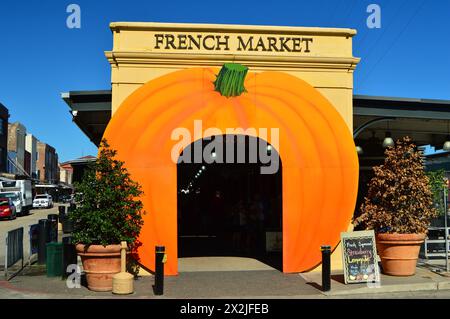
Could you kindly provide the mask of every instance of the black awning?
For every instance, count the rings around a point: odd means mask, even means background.
[[[98,146],[108,123],[111,117],[111,90],[103,90],[99,91],[71,91],[67,93],[62,93],[61,95],[63,99],[71,109],[70,113],[74,122],[95,145]]]

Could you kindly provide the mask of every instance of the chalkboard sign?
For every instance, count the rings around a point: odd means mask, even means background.
[[[377,261],[377,255],[375,241],[375,235],[372,229],[369,231],[360,231],[341,233],[341,238],[343,261],[345,283],[378,282],[379,280],[379,269]]]

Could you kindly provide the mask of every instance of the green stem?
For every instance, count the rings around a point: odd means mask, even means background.
[[[214,83],[215,87],[215,91],[219,91],[222,96],[230,97],[231,96],[238,96],[245,92],[244,81],[248,71],[248,68],[240,64],[232,63],[225,63],[221,69]]]

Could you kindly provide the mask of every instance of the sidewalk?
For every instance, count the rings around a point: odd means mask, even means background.
[[[345,284],[343,274],[339,273],[332,274],[331,289],[329,292],[320,292],[327,296],[339,296],[365,294],[376,294],[400,292],[429,291],[445,290],[449,289],[449,298],[450,296],[450,278],[444,277],[424,268],[417,267],[415,276],[403,277],[389,276],[381,274],[379,283],[371,283]],[[304,274],[300,275],[307,283],[320,289],[321,283],[321,272]]]
[[[381,281],[379,285],[366,283],[345,285],[343,281],[343,275],[337,273],[332,275],[332,281],[331,292],[321,292],[321,273],[291,274],[284,274],[276,270],[222,271],[190,271],[182,272],[177,276],[165,278],[164,296],[155,296],[152,288],[154,281],[153,276],[139,277],[134,283],[135,292],[131,295],[123,296],[114,295],[110,292],[101,293],[88,290],[82,283],[81,288],[67,288],[66,281],[59,278],[46,278],[45,266],[33,265],[8,282],[0,280],[0,298],[4,299],[17,298],[37,298],[41,299],[54,298],[66,299],[119,298],[142,298],[157,299],[172,298],[195,299],[224,298],[309,298],[345,298],[369,295],[373,298],[382,298],[385,293],[428,291],[432,292],[448,290],[450,299],[450,278],[439,275],[425,268],[417,268],[416,275],[409,277],[396,277],[381,275]]]

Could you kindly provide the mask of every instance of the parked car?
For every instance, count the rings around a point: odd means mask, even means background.
[[[30,180],[6,180],[4,181],[0,181],[0,197],[11,197],[9,196],[3,196],[2,193],[15,193],[19,197],[20,203],[20,208],[16,204],[17,214],[20,215],[27,215],[32,207],[32,200],[33,202],[32,193],[32,185]]]
[[[33,208],[49,208],[53,207],[53,201],[51,196],[47,194],[39,194],[41,195],[36,195],[33,201]]]
[[[12,198],[1,197],[0,200],[0,218],[4,219],[5,218],[9,219],[11,220],[17,218],[16,209],[11,199]]]
[[[22,216],[23,214],[23,209],[21,197],[21,193],[19,192],[0,192],[0,198],[10,198],[15,207],[17,216]]]

